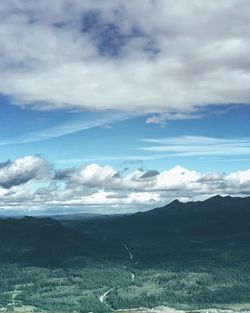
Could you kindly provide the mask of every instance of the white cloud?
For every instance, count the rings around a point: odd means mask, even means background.
[[[111,192],[106,192],[101,190],[101,191],[92,194],[88,196],[83,196],[76,199],[68,199],[63,202],[56,200],[48,201],[48,205],[54,206],[52,205],[67,206],[65,207],[72,206],[105,206],[109,205],[112,206],[116,205],[120,206],[127,205],[146,205],[154,203],[158,203],[160,199],[160,195],[156,193],[144,192],[138,192],[128,193],[126,196],[122,197],[117,193]]]
[[[92,164],[82,167],[71,169],[64,168],[59,172],[51,167],[46,161],[38,157],[31,156],[11,162],[0,163],[0,212],[37,212],[50,212],[54,210],[67,212],[89,210],[108,213],[123,212],[149,209],[158,206],[163,205],[177,198],[183,201],[203,199],[217,194],[226,195],[250,195],[250,169],[226,174],[215,172],[209,172],[203,173],[178,166],[159,172],[155,170],[137,170],[130,173],[119,173],[113,168],[109,166],[101,166],[97,164]]]
[[[197,188],[197,182],[200,178],[202,175],[199,173],[195,171],[191,171],[180,166],[177,166],[169,170],[164,171],[158,175],[156,184],[154,188],[157,190],[193,190]]]
[[[112,167],[108,166],[102,167],[97,164],[92,164],[90,165],[89,165],[84,168],[80,169],[80,171],[76,172],[72,180],[74,183],[87,185],[93,187],[103,187],[107,185],[115,185],[115,181],[119,182],[120,178],[117,172]]]
[[[247,169],[249,170],[234,172],[236,173],[231,173],[231,174],[227,176],[227,180],[232,181],[233,181],[237,184],[241,184],[248,183],[250,187],[250,169]]]
[[[29,1],[23,0],[5,0],[0,2],[0,66],[1,72],[0,93],[11,96],[18,105],[37,107],[39,109],[74,107],[93,110],[116,109],[139,113],[153,113],[172,112],[176,118],[190,117],[196,106],[211,104],[250,103],[249,88],[250,81],[249,60],[250,39],[249,34],[249,26],[250,3],[246,0],[233,0],[209,1],[193,0],[187,1],[157,0],[99,1],[59,0],[53,3],[48,0]]]
[[[49,165],[45,160],[40,157],[36,156],[28,156],[23,158],[18,159],[14,162],[11,161],[0,164],[0,186],[8,189],[9,188],[23,184],[35,179],[40,179],[45,177],[49,172]]]

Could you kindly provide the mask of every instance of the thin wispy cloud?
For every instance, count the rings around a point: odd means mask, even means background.
[[[146,138],[141,140],[145,143],[150,144],[149,146],[140,147],[139,149],[144,151],[169,153],[170,156],[178,155],[179,156],[225,156],[246,155],[250,155],[250,138],[233,138],[229,139],[223,138],[217,138],[197,136],[179,136],[181,137],[160,138],[162,139],[152,138]]]
[[[104,126],[110,123],[114,123],[125,120],[131,118],[129,114],[121,112],[115,111],[117,112],[111,111],[107,111],[100,114],[96,114],[98,115],[87,119],[85,118],[78,118],[67,122],[62,124],[62,125],[46,128],[42,130],[38,131],[34,131],[31,133],[25,133],[20,136],[15,137],[10,139],[0,141],[0,146],[15,144],[31,143],[32,142],[41,141],[53,138],[56,138],[75,133],[85,130],[98,127]]]
[[[201,119],[203,115],[201,113],[195,112],[199,110],[197,110],[193,112],[184,113],[186,112],[167,112],[160,114],[151,116],[146,119],[146,123],[149,124],[157,124],[161,126],[166,126],[168,122],[168,121],[175,120],[186,120]]]

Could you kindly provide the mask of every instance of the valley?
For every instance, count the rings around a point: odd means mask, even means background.
[[[126,216],[99,217],[88,219],[65,219],[58,222],[51,219],[25,217],[17,220],[10,219],[0,220],[1,253],[0,270],[1,281],[0,290],[0,311],[17,312],[35,312],[58,313],[70,312],[89,313],[106,313],[114,311],[124,313],[132,312],[137,313],[220,312],[224,310],[241,311],[250,309],[250,250],[249,243],[250,239],[249,222],[250,213],[249,198],[243,199],[215,197],[203,202],[183,204],[177,201],[165,207],[142,213]],[[214,229],[208,234],[206,228]],[[216,219],[214,213],[215,207],[217,207]]]

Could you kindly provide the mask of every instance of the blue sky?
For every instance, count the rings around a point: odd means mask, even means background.
[[[34,4],[23,1],[1,2],[0,7],[1,22],[0,50],[1,54],[0,69],[1,73],[0,92],[0,211],[4,214],[36,213],[93,211],[98,212],[127,212],[146,209],[166,203],[176,198],[184,201],[202,199],[217,194],[248,195],[250,186],[249,158],[250,154],[250,107],[249,86],[250,82],[248,21],[246,12],[250,9],[249,3],[243,0],[212,2],[179,0],[178,5],[168,1],[83,1],[74,0],[69,8],[66,0],[61,0],[51,5],[48,1],[38,1]]]
[[[213,138],[230,140],[240,140],[246,138],[250,141],[250,125],[249,121],[250,107],[241,105],[233,106],[206,107],[199,118],[184,119],[167,121],[163,124],[146,122],[151,115],[144,115],[137,117],[130,116],[126,113],[113,111],[99,112],[72,111],[68,110],[45,111],[23,108],[12,104],[8,98],[1,96],[0,117],[0,129],[1,161],[17,159],[27,155],[40,155],[53,163],[59,168],[84,165],[94,162],[103,165],[110,165],[120,169],[128,164],[133,168],[138,167],[161,170],[178,165],[203,172],[212,171],[222,171],[228,173],[238,170],[248,169],[250,150],[245,152],[243,144],[243,149],[235,151],[234,146],[226,155],[219,145],[212,156],[207,153],[196,155],[176,155],[172,150],[171,152],[143,150],[153,146],[144,139],[162,139],[187,137],[192,137],[191,142],[195,143],[195,137],[203,137],[206,145],[206,139]],[[163,146],[160,144],[153,144],[154,147]]]

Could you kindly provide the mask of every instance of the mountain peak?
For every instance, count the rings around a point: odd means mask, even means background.
[[[211,197],[204,201],[218,200],[221,200],[232,199],[232,197],[228,195],[226,196],[216,195],[212,197]]]
[[[216,195],[211,197],[207,200],[214,199],[223,199],[223,196],[222,196],[218,194]]]
[[[178,199],[176,199],[174,200],[169,204],[180,204],[181,203]]]

